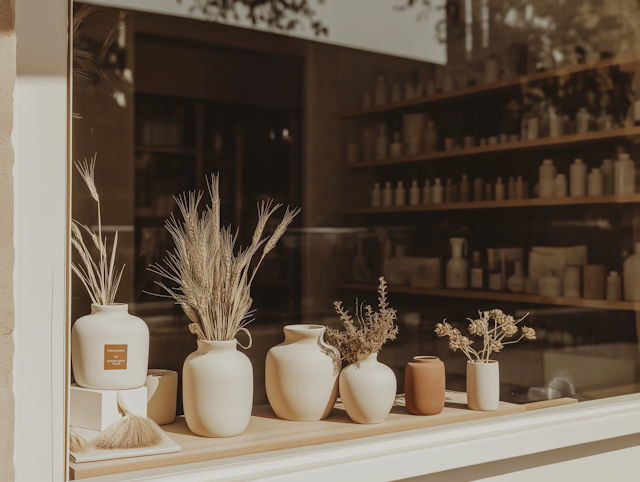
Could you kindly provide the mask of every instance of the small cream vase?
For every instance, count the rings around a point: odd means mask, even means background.
[[[121,390],[139,388],[145,384],[147,374],[149,353],[149,328],[143,320],[128,313],[128,304],[99,305],[93,304],[91,314],[79,318],[73,325],[71,336],[72,362],[73,374],[76,382],[80,387],[96,389],[116,389]]]
[[[500,382],[499,375],[499,362],[490,359],[488,363],[479,363],[467,361],[467,382],[466,380],[467,391],[468,407],[473,410],[482,411],[493,411],[498,409],[499,405]]]
[[[198,340],[198,349],[186,358],[183,369],[183,405],[186,421],[190,430],[197,435],[208,437],[229,437],[239,435],[245,431],[249,423],[253,404],[253,369],[249,357],[237,350],[237,339],[229,341],[212,341]]]
[[[338,377],[341,366],[338,353],[332,359],[331,348],[323,344],[323,337],[326,327],[321,325],[302,325],[289,325],[284,327],[285,341],[269,350],[266,358],[265,379],[267,396],[272,409],[279,418],[296,421],[317,421],[325,418],[330,414],[338,395]]]
[[[377,361],[377,353],[366,355],[358,355],[359,367],[351,363],[340,373],[339,386],[340,395],[345,409],[350,418],[356,423],[367,424],[381,423],[388,415],[394,403],[397,389],[397,382],[395,374],[391,368]]]

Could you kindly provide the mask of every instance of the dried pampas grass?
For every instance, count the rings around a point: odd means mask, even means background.
[[[81,258],[82,264],[71,263],[72,270],[80,279],[87,290],[93,303],[99,305],[109,305],[114,303],[117,291],[124,269],[124,265],[119,269],[115,269],[115,259],[118,240],[118,231],[115,232],[114,240],[110,255],[108,255],[107,244],[107,239],[102,237],[100,197],[95,184],[95,171],[96,153],[89,163],[85,158],[84,164],[77,162],[76,166],[87,186],[91,196],[97,204],[98,233],[73,219],[71,227],[71,241]],[[93,245],[97,249],[99,260],[95,261],[83,238],[82,230],[87,232]]]
[[[76,433],[72,426],[69,425],[69,451],[75,453],[84,453],[89,451],[90,447],[87,441],[82,437]]]
[[[110,425],[93,439],[91,443],[94,448],[111,450],[116,449],[129,449],[150,447],[154,447],[162,444],[164,439],[162,429],[151,419],[138,416],[130,411],[124,398],[119,391],[116,392],[118,404],[124,415],[122,419]]]
[[[175,198],[184,221],[179,221],[172,215],[164,224],[174,240],[175,248],[164,260],[165,266],[158,264],[150,266],[149,270],[175,283],[176,287],[171,288],[161,282],[155,282],[180,305],[191,322],[188,329],[201,340],[220,341],[232,341],[240,331],[249,335],[248,349],[251,345],[251,336],[246,327],[252,320],[252,299],[250,295],[251,284],[264,258],[275,246],[300,210],[287,208],[281,221],[271,236],[263,239],[263,233],[269,218],[281,205],[272,206],[272,201],[258,203],[258,222],[250,244],[246,249],[234,250],[238,232],[233,233],[231,227],[220,227],[219,176],[213,175],[207,181],[212,204],[205,207],[200,215],[199,206],[204,193],[189,192]],[[251,270],[250,263],[263,245],[261,256],[255,267]]]

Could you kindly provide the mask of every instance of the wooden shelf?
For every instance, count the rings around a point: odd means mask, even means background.
[[[395,206],[381,207],[358,207],[343,209],[343,214],[381,214],[388,213],[421,212],[479,209],[535,207],[581,205],[610,204],[640,203],[640,193],[635,194],[598,196],[551,198],[537,198],[514,200],[467,202],[416,205]]]
[[[397,285],[390,285],[388,290],[391,294],[400,293],[440,297],[475,299],[551,305],[616,310],[640,311],[640,302],[598,300],[578,298],[550,297],[517,293],[449,289],[435,288],[427,288]],[[340,289],[363,290],[375,292],[378,288],[376,284],[346,283],[336,286]]]
[[[414,108],[440,102],[451,101],[492,93],[512,88],[532,82],[614,66],[621,66],[630,64],[640,61],[640,54],[633,54],[594,62],[565,67],[499,81],[478,86],[468,87],[451,91],[413,99],[366,108],[357,109],[343,113],[340,117],[347,119],[352,118],[360,118],[379,115],[385,113],[400,110],[410,110]]]
[[[135,149],[136,152],[164,153],[171,154],[178,154],[194,156],[198,153],[196,149],[180,148],[171,147],[151,146],[136,146]]]
[[[636,126],[584,133],[520,141],[511,143],[486,146],[478,146],[470,148],[464,148],[446,151],[440,151],[412,156],[407,156],[349,163],[343,163],[341,167],[346,169],[363,168],[411,163],[423,161],[483,155],[495,153],[519,151],[535,149],[567,147],[596,142],[640,136],[640,127]]]
[[[394,406],[391,412],[383,423],[370,425],[353,423],[344,410],[334,408],[328,419],[316,422],[299,422],[282,420],[276,417],[269,405],[254,407],[249,425],[246,432],[236,437],[224,438],[211,438],[195,436],[189,429],[183,417],[178,417],[176,422],[162,427],[173,440],[181,446],[182,452],[172,454],[129,458],[98,462],[70,463],[70,479],[74,480],[162,467],[168,467],[232,457],[325,444],[430,427],[525,412],[527,406],[501,402],[497,411],[487,412],[468,410],[466,403],[466,393],[447,392],[445,407],[441,414],[430,416],[416,416],[408,414],[404,406]]]

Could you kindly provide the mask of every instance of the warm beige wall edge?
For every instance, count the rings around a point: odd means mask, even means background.
[[[14,253],[13,242],[13,172],[14,155],[11,139],[11,133],[13,125],[13,94],[16,70],[16,50],[14,0],[0,0],[0,482],[14,481],[14,432],[15,412],[13,388],[13,366],[14,344],[13,340],[14,318],[13,279]]]

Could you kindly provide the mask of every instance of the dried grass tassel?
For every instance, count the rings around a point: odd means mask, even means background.
[[[94,438],[91,442],[94,447],[98,449],[127,449],[151,447],[157,446],[162,444],[164,439],[162,429],[151,419],[138,416],[130,411],[124,398],[118,390],[116,393],[119,407],[124,413],[122,419],[110,425]]]
[[[83,437],[76,433],[72,426],[69,424],[69,448],[70,452],[77,453],[83,453],[88,452],[90,448],[88,443]]]

